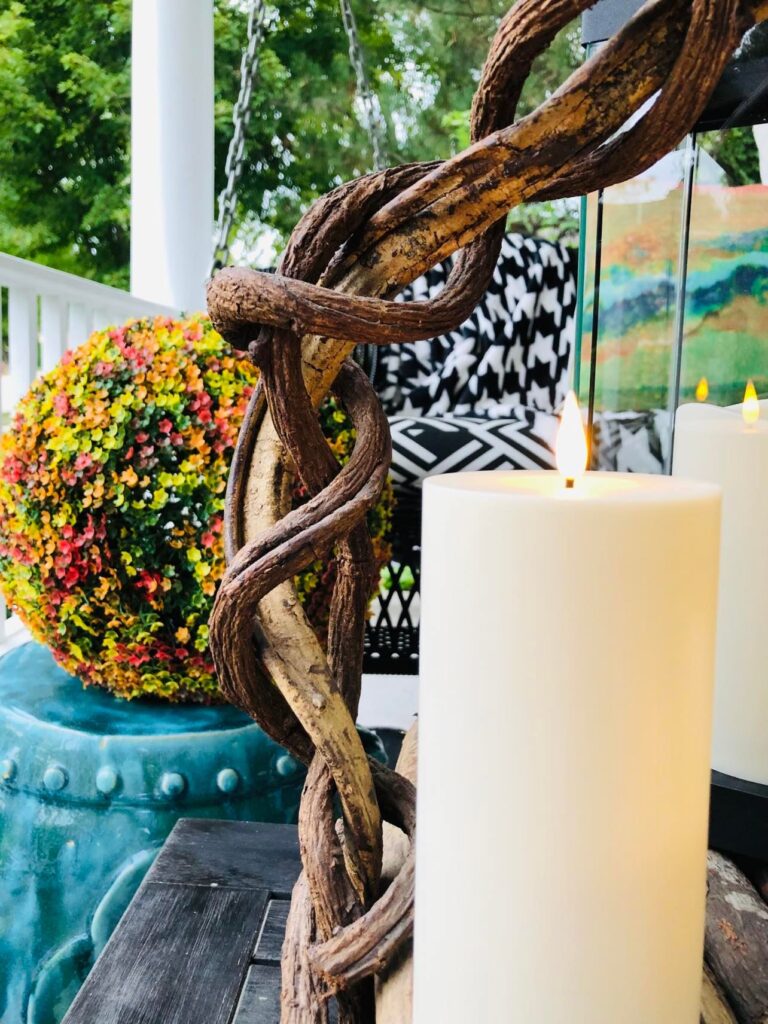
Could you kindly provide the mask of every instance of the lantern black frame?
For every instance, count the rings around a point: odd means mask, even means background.
[[[668,402],[670,417],[670,438],[664,471],[671,474],[674,449],[674,414],[680,403],[686,297],[688,285],[688,255],[696,170],[699,156],[699,137],[702,133],[756,125],[768,122],[768,23],[762,23],[747,33],[738,52],[729,64],[707,107],[687,139],[683,188],[679,264],[675,289],[676,321],[674,328],[674,366]],[[581,380],[581,348],[583,337],[586,259],[586,197],[582,198],[579,267],[579,303],[577,313],[575,365],[575,387],[578,393],[587,392],[588,427],[591,434],[594,425],[599,333],[601,324],[600,287],[604,202],[604,190],[597,193],[595,260],[589,370],[589,379],[584,389]],[[645,0],[598,0],[594,7],[584,14],[582,20],[582,41],[588,53],[601,45],[644,5]]]

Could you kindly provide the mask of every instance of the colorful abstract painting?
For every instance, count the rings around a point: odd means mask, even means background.
[[[684,295],[680,365],[680,401],[691,401],[701,380],[706,378],[710,401],[720,404],[739,402],[750,377],[762,394],[768,393],[768,184],[729,185],[717,164],[703,150],[699,154],[690,210],[690,236],[686,261],[681,246],[686,224],[684,151],[672,154],[644,176],[609,190],[604,197],[597,329],[596,408],[614,410],[668,408],[676,375],[679,296]],[[580,352],[582,392],[589,378],[596,295],[595,284],[597,200],[593,195],[588,201],[587,228],[588,243],[584,319]]]

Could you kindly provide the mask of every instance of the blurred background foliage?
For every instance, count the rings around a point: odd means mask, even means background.
[[[130,162],[130,0],[0,0],[0,250],[124,288],[128,285]],[[247,138],[247,160],[240,192],[235,260],[265,264],[273,261],[303,209],[338,183],[371,169],[370,145],[355,104],[355,85],[338,0],[283,0],[268,5],[268,24]],[[467,145],[469,107],[491,36],[509,4],[502,0],[352,0],[369,71],[386,119],[389,163],[446,157]],[[215,0],[216,141],[217,193],[223,184],[223,170],[231,129],[231,109],[238,90],[240,53],[245,38],[246,4],[240,0]],[[535,67],[522,98],[520,113],[530,111],[555,88],[582,59],[577,27],[562,33]],[[571,205],[546,204],[514,212],[511,226],[572,241],[577,222]]]

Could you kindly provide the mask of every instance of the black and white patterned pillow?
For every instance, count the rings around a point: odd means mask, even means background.
[[[456,330],[432,340],[381,347],[373,380],[388,415],[510,417],[520,405],[544,412],[554,412],[564,399],[573,338],[576,301],[576,280],[573,254],[562,245],[511,233],[504,237],[500,257],[488,291],[467,321]],[[429,270],[398,297],[401,301],[430,299],[442,290],[452,264],[452,259]]]
[[[392,477],[395,488],[400,494],[419,489],[425,477],[436,474],[474,470],[519,469],[550,469],[554,467],[553,449],[559,420],[555,415],[519,406],[510,418],[438,416],[422,417],[403,415],[389,418],[393,446]]]
[[[557,415],[519,406],[505,418],[440,416],[436,417],[394,416],[389,419],[393,446],[392,476],[395,489],[402,494],[420,488],[425,477],[442,473],[489,469],[551,469],[555,467],[554,447],[559,423]],[[593,433],[596,456],[595,469],[623,472],[662,473],[668,462],[670,439],[670,416],[664,409],[646,412],[604,412],[596,414]]]

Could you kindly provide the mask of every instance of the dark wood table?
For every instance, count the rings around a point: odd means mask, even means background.
[[[70,1009],[63,1024],[279,1024],[280,955],[292,888],[301,868],[296,830],[294,826],[187,819],[178,822]]]
[[[301,869],[295,826],[187,819],[177,824],[70,1009],[63,1024],[279,1024],[280,955],[293,885]],[[718,853],[710,853],[705,972],[701,1024],[752,1024],[768,1020],[768,867],[750,861],[738,864]]]

